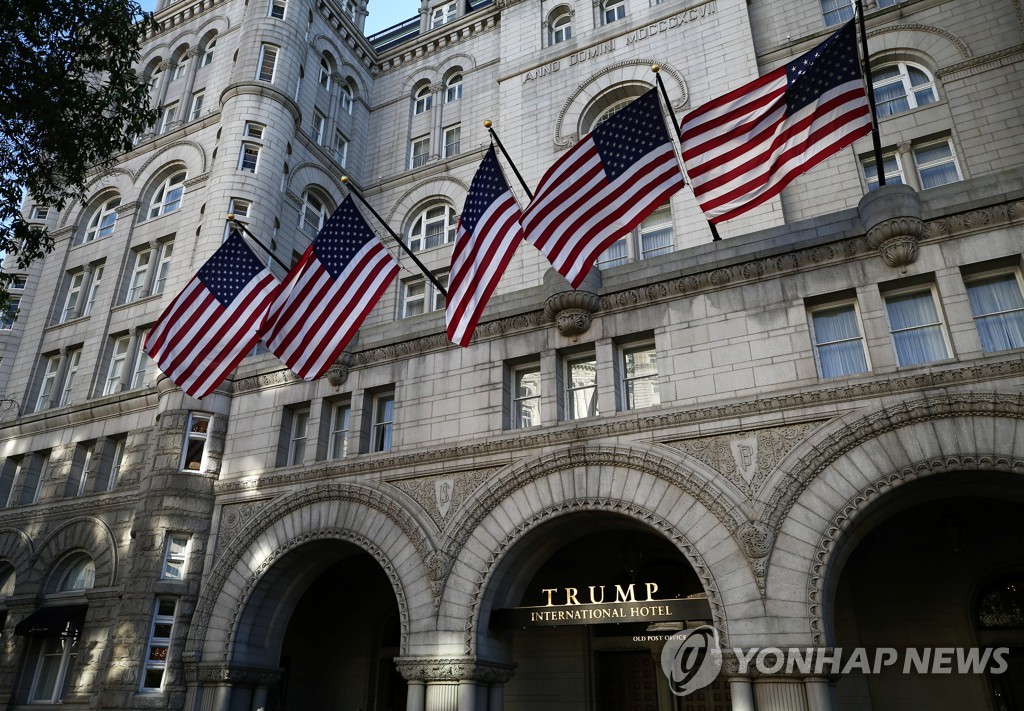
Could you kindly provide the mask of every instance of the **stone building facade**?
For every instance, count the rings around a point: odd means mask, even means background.
[[[1024,547],[1019,522],[1024,512],[1024,290],[1024,15],[1019,0],[885,0],[867,5],[866,20],[888,184],[876,190],[868,138],[799,178],[778,197],[712,235],[688,190],[610,249],[576,292],[530,246],[522,245],[467,349],[446,342],[441,298],[404,257],[402,274],[329,374],[313,383],[297,380],[271,354],[255,352],[213,396],[193,401],[158,373],[139,350],[147,328],[221,241],[230,211],[285,265],[292,262],[353,183],[439,277],[448,269],[456,217],[488,140],[483,120],[490,119],[528,184],[598,121],[654,84],[650,64],[659,63],[673,109],[680,114],[809,50],[853,12],[843,0],[605,0],[424,0],[418,19],[364,38],[365,0],[178,0],[157,11],[162,30],[146,38],[138,69],[151,83],[162,118],[113,167],[96,173],[84,200],[58,212],[28,202],[26,216],[51,228],[57,249],[24,277],[18,320],[0,324],[0,373],[8,406],[0,423],[0,705],[7,708],[233,711],[335,709],[432,711],[693,709],[751,711],[1024,708]],[[685,699],[674,696],[660,658],[669,633],[711,624],[726,649],[811,648],[815,669],[752,670],[727,650],[719,679]],[[828,655],[851,648],[1009,648],[1003,673],[924,674],[832,668]],[[704,612],[621,624],[509,625],[501,621],[524,607],[568,611],[610,593]]]

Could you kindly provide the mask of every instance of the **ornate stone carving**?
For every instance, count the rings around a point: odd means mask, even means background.
[[[546,318],[555,323],[560,333],[565,337],[575,338],[587,331],[591,324],[591,317],[600,307],[601,301],[597,294],[601,286],[600,271],[593,267],[577,290],[573,290],[562,275],[550,267],[544,275],[545,304],[544,313]]]
[[[270,499],[263,499],[259,500],[248,500],[238,503],[227,504],[222,506],[215,549],[214,560],[218,557],[225,542],[230,540],[250,521],[264,508]]]
[[[420,657],[404,657],[395,659],[396,667],[404,679],[429,682],[445,681],[452,682],[467,680],[490,684],[504,684],[512,678],[517,664],[487,661],[471,657],[438,658]]]
[[[331,365],[326,374],[329,383],[336,388],[340,388],[345,382],[350,372],[354,357],[349,351],[343,351],[335,363]]]
[[[916,191],[906,184],[883,185],[864,196],[859,203],[858,208],[868,244],[879,251],[887,266],[899,268],[905,273],[907,266],[915,261],[918,255],[918,240],[924,236],[925,228],[921,215],[921,205]]]
[[[450,515],[460,510],[468,495],[485,481],[494,471],[493,466],[468,472],[462,472],[437,476],[412,479],[390,480],[385,483],[398,489],[416,501],[437,527],[438,531],[443,529]],[[449,489],[444,487],[445,482],[450,482]]]

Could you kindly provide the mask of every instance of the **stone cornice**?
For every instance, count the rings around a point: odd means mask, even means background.
[[[965,61],[937,71],[937,76],[944,81],[958,80],[998,66],[1005,66],[1020,61],[1021,56],[1024,52],[1024,45],[1018,45],[995,53],[969,59]]]
[[[177,27],[193,20],[197,17],[207,13],[221,5],[226,4],[227,0],[200,0],[185,7],[178,7],[174,13],[162,12],[156,13],[156,18],[159,24],[159,29],[154,32],[147,32],[143,41],[148,42],[157,37],[168,32]]]
[[[500,24],[500,12],[493,12],[481,17],[474,15],[472,21],[457,22],[430,31],[412,41],[405,42],[393,51],[387,52],[380,60],[379,65],[381,75],[402,68],[410,63],[419,61],[426,57],[471,39],[481,34],[495,30]]]

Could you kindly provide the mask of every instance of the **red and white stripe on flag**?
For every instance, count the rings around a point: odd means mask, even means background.
[[[453,250],[446,305],[447,334],[450,341],[464,347],[469,344],[483,311],[523,237],[519,222],[521,213],[518,203],[502,174],[493,145],[485,156],[475,175],[460,218]]]
[[[796,60],[705,104],[689,113],[681,123],[682,157],[697,201],[712,224],[735,217],[778,195],[792,180],[871,131],[870,111],[856,53],[855,34],[852,21],[824,43]],[[804,82],[804,75],[817,80]]]
[[[541,180],[534,198],[524,212],[522,222],[526,239],[535,245],[575,289],[579,286],[599,255],[618,239],[632,230],[684,185],[682,173],[664,122],[656,89],[652,89],[625,107],[585,137],[550,167]]]
[[[345,199],[286,278],[279,295],[272,306],[263,337],[269,349],[301,378],[311,380],[322,376],[340,355],[399,271],[399,263],[366,224],[350,198]]]
[[[212,392],[256,344],[267,313],[281,283],[255,256],[236,231],[228,239],[164,311],[147,336],[143,349],[166,375],[188,395],[200,399]]]

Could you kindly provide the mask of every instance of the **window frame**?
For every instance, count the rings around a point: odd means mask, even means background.
[[[553,46],[572,39],[572,21],[573,13],[571,9],[565,6],[560,6],[553,11],[549,21],[548,32],[549,30],[549,45]]]
[[[267,17],[280,20],[284,20],[287,12],[287,0],[270,0],[268,7],[268,12]]]
[[[307,190],[303,195],[303,203],[300,212],[300,216],[299,229],[303,231],[312,238],[315,238],[324,225],[329,215],[329,210],[326,203],[318,196],[311,191]],[[307,215],[315,214],[319,217],[315,225],[312,220],[307,219]],[[314,201],[317,205],[312,205]]]
[[[60,366],[61,354],[55,354],[46,357],[46,361],[43,367],[42,376],[40,383],[40,388],[36,400],[33,412],[39,412],[48,408],[48,403],[54,387],[56,386],[56,381]]]
[[[414,92],[413,101],[413,115],[416,116],[424,114],[432,109],[432,105],[433,93],[429,85],[423,85]]]
[[[153,248],[148,246],[134,252],[135,258],[125,297],[125,303],[132,303],[147,297],[146,288],[148,274],[153,262]]]
[[[863,326],[863,321],[858,301],[855,296],[832,301],[824,302],[807,308],[808,318],[808,324],[812,347],[817,372],[819,379],[831,379],[859,375],[872,371],[872,365]],[[865,369],[857,372],[845,372],[826,375],[823,370],[819,349],[823,346],[829,346],[844,342],[851,342],[856,340],[860,342],[860,351],[863,357]],[[829,311],[836,311],[850,307],[854,314],[859,333],[858,337],[820,343],[817,339],[817,330],[815,326],[815,316]]]
[[[22,297],[19,295],[10,295],[7,306],[0,315],[0,330],[12,330],[15,322],[20,312],[20,302]]]
[[[34,641],[31,654],[34,659],[34,668],[27,699],[30,704],[60,704],[65,693],[70,674],[77,659],[77,646],[81,631],[70,627],[70,622],[60,636],[41,637]],[[53,688],[49,695],[44,697],[40,696],[41,690],[39,684],[43,676],[43,668],[47,660],[59,656],[56,674],[53,678]]]
[[[883,162],[883,168],[886,185],[906,183],[905,171],[901,155],[897,150],[882,151]],[[862,170],[862,175],[869,193],[879,187],[876,162],[873,154],[867,156],[863,156],[861,160]],[[886,167],[886,162],[890,159],[894,160],[896,165],[895,170],[891,170]]]
[[[333,152],[333,156],[336,162],[342,167],[346,167],[349,144],[349,140],[345,136],[340,130],[336,130],[334,135]]]
[[[433,313],[439,311],[444,311],[446,302],[445,297],[433,282],[424,276],[419,276],[400,281],[399,308],[399,319],[410,318],[428,313]],[[434,273],[433,276],[447,289],[448,271]],[[420,302],[422,309],[414,313],[409,312],[410,304]],[[411,288],[421,289],[418,294],[410,296],[409,292]]]
[[[191,547],[192,535],[187,533],[178,531],[166,531],[162,559],[160,579],[178,581],[184,580],[188,572],[187,568],[188,558]],[[178,542],[184,542],[179,547]]]
[[[443,138],[443,154],[444,158],[449,158],[458,156],[460,152],[461,134],[461,124],[455,124],[444,129],[442,134]]]
[[[181,209],[183,202],[187,177],[187,170],[177,170],[172,173],[163,181],[154,194],[147,212],[147,219],[152,219],[175,212]]]
[[[143,660],[138,692],[148,694],[163,693],[167,675],[166,673],[170,656],[170,649],[176,623],[178,599],[170,596],[159,596],[155,599],[151,620],[150,631],[145,649],[146,654]],[[148,685],[149,672],[160,671],[160,684],[156,686]],[[166,636],[157,636],[158,631],[169,626]],[[168,604],[171,606],[169,615],[164,606]],[[162,648],[162,660],[159,652],[154,651]]]
[[[461,100],[463,95],[463,81],[464,77],[461,72],[457,72],[448,78],[445,84],[445,103],[450,104]]]
[[[948,335],[948,331],[935,283],[929,283],[888,290],[881,293],[891,345],[896,361],[897,367],[911,367],[943,361],[952,358],[952,348]],[[912,331],[920,331],[924,329],[938,329],[942,341],[944,352],[942,356],[928,360],[907,363],[901,362],[899,349],[897,347],[897,333],[908,333]],[[892,315],[889,308],[891,298],[898,298],[916,295],[928,293],[935,317],[935,322],[918,324],[895,330],[892,323]]]
[[[83,348],[80,346],[67,351],[67,366],[62,380],[60,397],[58,401],[58,407],[64,407],[71,403],[70,397],[81,361]]]
[[[68,283],[67,291],[62,309],[58,319],[58,323],[63,324],[77,317],[76,312],[81,301],[82,293],[85,289],[85,269],[79,269],[67,275]]]
[[[288,439],[288,449],[285,466],[299,466],[303,464],[308,441],[311,412],[311,407],[307,405],[302,407],[288,409],[289,424]]]
[[[370,434],[370,452],[388,452],[392,450],[394,437],[396,398],[394,390],[380,392],[373,395],[371,404],[372,408]]]
[[[956,183],[965,180],[962,172],[951,136],[944,136],[912,143],[911,150],[919,183],[922,190],[926,190]],[[956,179],[945,182],[925,186],[925,176],[924,171],[951,164],[956,171]],[[949,157],[936,161],[922,162],[919,157],[922,152],[940,145],[948,147]]]
[[[939,95],[936,81],[933,74],[925,67],[915,62],[897,61],[889,61],[878,64],[873,70],[872,90],[874,94],[877,114],[879,119],[897,115],[939,102]],[[902,96],[880,102],[878,95],[878,89],[891,86],[899,84],[903,92]],[[914,85],[911,75],[911,69],[915,70],[924,74],[928,81],[922,84]],[[889,104],[904,99],[907,103],[907,108],[892,111],[888,109]],[[896,75],[882,79],[877,78],[879,73],[894,66],[897,71]],[[921,104],[918,93],[930,90],[931,100]]]
[[[327,459],[332,460],[342,459],[348,455],[348,443],[351,425],[351,403],[348,399],[331,403],[331,412],[328,436]],[[339,424],[339,414],[341,414],[341,421]]]
[[[191,122],[198,120],[201,116],[205,93],[203,89],[199,91],[194,92],[191,97],[188,121]]]
[[[564,380],[563,394],[564,400],[564,413],[566,421],[573,421],[591,418],[599,415],[597,372],[597,357],[594,351],[569,355],[562,357]],[[594,376],[592,383],[577,386],[573,385],[572,374],[572,366],[585,363],[593,364]],[[591,406],[584,415],[577,412],[575,395],[587,389],[592,389]]]
[[[410,139],[409,169],[412,170],[422,167],[429,162],[430,154],[430,135],[423,135]],[[422,152],[416,152],[422,147]]]
[[[124,369],[127,364],[131,335],[123,335],[115,338],[111,347],[111,354],[101,395],[105,396],[114,394],[122,390],[121,386],[124,376]],[[123,351],[119,348],[123,342]]]
[[[621,369],[620,378],[622,410],[629,410],[643,409],[660,405],[660,386],[658,364],[658,354],[655,341],[650,340],[621,344],[618,349]],[[653,353],[653,366],[654,372],[640,375],[630,375],[629,357],[641,353]],[[651,402],[644,405],[637,405],[635,385],[643,381],[653,382]]]
[[[157,133],[161,134],[166,133],[169,129],[171,124],[176,121],[177,113],[179,106],[179,102],[175,101],[164,106],[161,111],[159,122],[160,124]]]
[[[543,383],[540,363],[535,361],[531,363],[514,366],[510,369],[511,398],[510,402],[511,406],[510,421],[511,429],[525,429],[543,424],[541,405],[541,399],[543,391]],[[537,389],[535,394],[522,394],[521,387],[523,376],[533,375],[537,376]],[[536,414],[536,421],[526,424],[523,417],[522,403],[535,400],[533,409]]]
[[[602,25],[608,25],[626,18],[626,0],[605,0],[601,5],[601,11]]]
[[[974,324],[984,353],[1000,353],[1024,348],[1024,335],[1018,345],[1010,345],[1006,348],[990,349],[986,348],[986,341],[978,327],[980,319],[987,319],[997,316],[1001,317],[1007,314],[1019,313],[1019,317],[1024,323],[1024,279],[1017,267],[1006,267],[963,274],[963,279]],[[971,298],[971,288],[979,283],[1000,279],[1002,277],[1007,277],[1017,286],[1016,295],[1021,305],[1018,307],[980,314],[976,313],[974,302]]]
[[[207,462],[207,445],[210,428],[213,422],[213,415],[204,413],[189,412],[184,435],[178,470],[182,472],[199,472],[203,471]],[[196,460],[191,451],[198,444],[198,452],[199,456],[195,467],[186,466]],[[199,423],[205,423],[205,429],[196,429]]]
[[[258,173],[259,159],[261,146],[255,143],[244,141],[241,143],[237,169],[238,172],[249,172],[255,175]]]
[[[119,195],[111,198],[104,200],[94,212],[90,219],[80,244],[85,244],[111,235],[115,229],[118,216],[117,209],[122,201]]]
[[[454,242],[458,226],[458,216],[454,207],[446,201],[436,200],[423,205],[416,213],[410,224],[406,241],[411,251],[416,252],[443,246]],[[431,234],[428,229],[431,225],[441,224],[441,230]],[[444,208],[444,214],[431,217],[429,213],[440,208]]]
[[[257,63],[256,80],[273,84],[276,71],[276,64],[280,55],[280,47],[276,45],[262,42]]]
[[[162,294],[165,288],[173,257],[174,239],[163,241],[160,245],[156,263],[153,265],[156,271],[152,286],[149,295],[152,296]]]
[[[436,29],[452,22],[457,16],[457,2],[452,1],[441,4],[431,9],[431,16],[429,29]]]
[[[324,131],[326,124],[326,116],[316,108],[312,114],[310,136],[317,145],[323,145]]]

